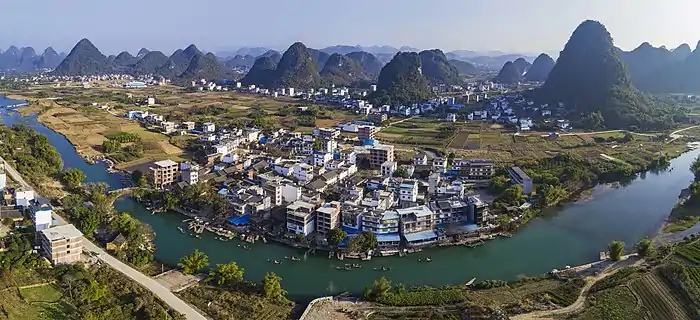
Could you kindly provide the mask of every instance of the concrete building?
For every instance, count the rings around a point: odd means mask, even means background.
[[[40,197],[36,199],[31,201],[30,210],[31,218],[37,232],[46,229],[50,228],[52,224],[52,207],[49,200],[46,198]]]
[[[368,115],[368,121],[372,122],[373,123],[377,126],[381,126],[383,122],[387,120],[387,115],[383,113],[372,113]]]
[[[314,167],[310,165],[303,163],[296,163],[292,168],[292,176],[298,180],[303,183],[307,183],[314,179]]]
[[[208,123],[203,123],[202,130],[202,132],[207,133],[214,133],[216,130],[216,128],[214,123],[206,122]]]
[[[149,181],[154,187],[159,188],[163,188],[169,185],[178,181],[178,176],[179,168],[178,164],[174,161],[168,159],[166,160],[155,162],[149,167]]]
[[[182,181],[186,182],[187,184],[192,185],[197,184],[199,181],[199,172],[200,168],[199,165],[193,164],[191,165],[187,165],[187,166],[183,168],[182,164],[181,167],[181,173]]]
[[[533,182],[531,178],[527,174],[522,171],[522,169],[516,166],[517,167],[512,167],[508,169],[508,173],[513,182],[521,185],[523,189],[523,194],[529,194],[533,192]]]
[[[41,245],[42,251],[46,258],[54,265],[75,263],[80,261],[83,248],[83,234],[71,224],[68,224],[42,230],[40,231],[41,239]]]
[[[393,161],[387,161],[383,163],[382,162],[380,169],[381,175],[384,177],[391,177],[398,167],[397,163]]]
[[[340,218],[341,206],[340,202],[333,201],[329,203],[326,203],[322,206],[316,210],[316,230],[319,234],[324,235],[330,230],[340,227]]]
[[[465,159],[457,158],[453,160],[451,170],[463,177],[465,177],[469,180],[476,180],[480,181],[483,180],[487,181],[492,179],[495,174],[495,169],[493,161],[490,159]]]
[[[369,153],[369,162],[371,168],[379,168],[383,163],[388,161],[393,163],[394,159],[394,145],[375,145],[369,148],[368,147]]]
[[[35,194],[34,190],[30,189],[23,188],[19,188],[15,190],[15,201],[17,206],[22,206],[20,207],[28,208],[31,204],[31,203],[35,198]]]
[[[417,153],[416,155],[415,153],[413,160],[413,164],[417,166],[423,166],[428,165],[428,158],[426,154],[424,153]]]
[[[399,186],[399,199],[400,203],[407,203],[411,204],[417,202],[418,190],[418,185],[417,181],[409,180],[411,181],[403,181]]]
[[[336,139],[340,136],[340,130],[336,128],[318,128],[317,130],[316,128],[319,137],[327,140]]]
[[[363,143],[368,140],[373,140],[377,131],[377,129],[375,126],[363,125],[362,126],[358,126],[358,140]]]
[[[315,231],[315,213],[316,205],[311,203],[299,200],[287,206],[286,223],[288,231],[295,234],[300,234],[307,236]]]

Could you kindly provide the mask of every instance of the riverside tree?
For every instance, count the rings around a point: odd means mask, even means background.
[[[71,189],[77,189],[80,185],[87,177],[80,169],[75,168],[71,168],[63,172],[61,177],[64,183]]]
[[[281,286],[280,281],[283,279],[277,275],[273,272],[267,272],[263,280],[263,287],[264,293],[266,298],[273,300],[282,301],[286,299],[285,297],[287,293]]]
[[[639,256],[643,258],[646,258],[654,256],[654,248],[651,240],[647,237],[645,237],[637,242],[634,247]]]
[[[244,269],[239,267],[235,262],[231,262],[226,264],[217,264],[216,269],[212,270],[210,274],[213,278],[216,283],[221,286],[226,285],[231,285],[239,282],[243,280],[244,273]]]
[[[336,246],[341,242],[347,237],[347,233],[343,230],[338,228],[330,229],[326,236],[326,239],[331,246]]]
[[[197,249],[193,253],[182,258],[178,264],[179,267],[183,268],[183,273],[186,274],[193,275],[197,273],[208,266],[209,264],[207,255]]]
[[[621,259],[624,249],[625,243],[621,241],[612,241],[609,245],[609,254],[611,259],[615,261],[619,261]]]

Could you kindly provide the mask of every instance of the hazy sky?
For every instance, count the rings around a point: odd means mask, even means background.
[[[293,42],[302,41],[308,46],[318,48],[336,44],[412,46],[420,49],[440,48],[446,51],[459,49],[478,50],[497,50],[513,52],[559,52],[578,23],[586,19],[596,19],[606,25],[619,47],[629,50],[646,41],[656,46],[665,45],[671,49],[686,41],[694,49],[700,37],[700,2],[696,0],[403,0],[364,0],[342,1],[315,0],[7,0],[0,0],[0,48],[5,49],[10,45],[32,46],[39,52],[49,44],[59,51],[67,51],[82,38],[88,38],[107,55],[127,50],[134,54],[141,47],[169,52],[194,42],[202,50],[212,51],[248,46],[286,47]]]

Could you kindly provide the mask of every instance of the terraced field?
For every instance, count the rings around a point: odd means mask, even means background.
[[[676,249],[676,253],[680,256],[693,263],[700,264],[700,241],[695,241],[694,243],[686,244],[681,246]]]
[[[700,267],[691,267],[687,269],[690,278],[697,287],[700,288]]]
[[[685,320],[692,320],[686,312],[683,306],[669,289],[663,282],[663,281],[654,274],[649,274],[641,278],[632,282],[629,286],[633,291],[641,300],[641,304],[646,310],[646,314],[645,318],[653,320],[657,319],[662,320],[670,319]]]

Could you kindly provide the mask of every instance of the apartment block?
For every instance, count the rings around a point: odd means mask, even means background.
[[[394,159],[394,145],[383,145],[379,144],[368,148],[369,152],[369,162],[371,168],[379,168],[384,163],[388,161],[393,163]]]
[[[71,224],[68,224],[42,230],[40,233],[41,237],[41,243],[42,251],[46,258],[54,265],[75,263],[80,261],[83,248],[83,234]]]
[[[361,142],[365,142],[366,140],[370,140],[374,139],[377,129],[375,126],[364,125],[362,126],[358,126],[358,140]]]
[[[178,176],[179,168],[178,164],[174,161],[170,160],[165,160],[161,161],[155,162],[149,167],[149,178],[150,182],[154,187],[158,188],[162,188],[178,181]]]
[[[316,231],[320,234],[325,235],[329,230],[337,228],[340,226],[340,218],[341,206],[340,202],[334,201],[325,204],[316,210]]]
[[[315,215],[316,205],[305,201],[295,201],[295,202],[287,206],[286,224],[289,232],[297,234],[308,235],[315,231],[316,223]]]

